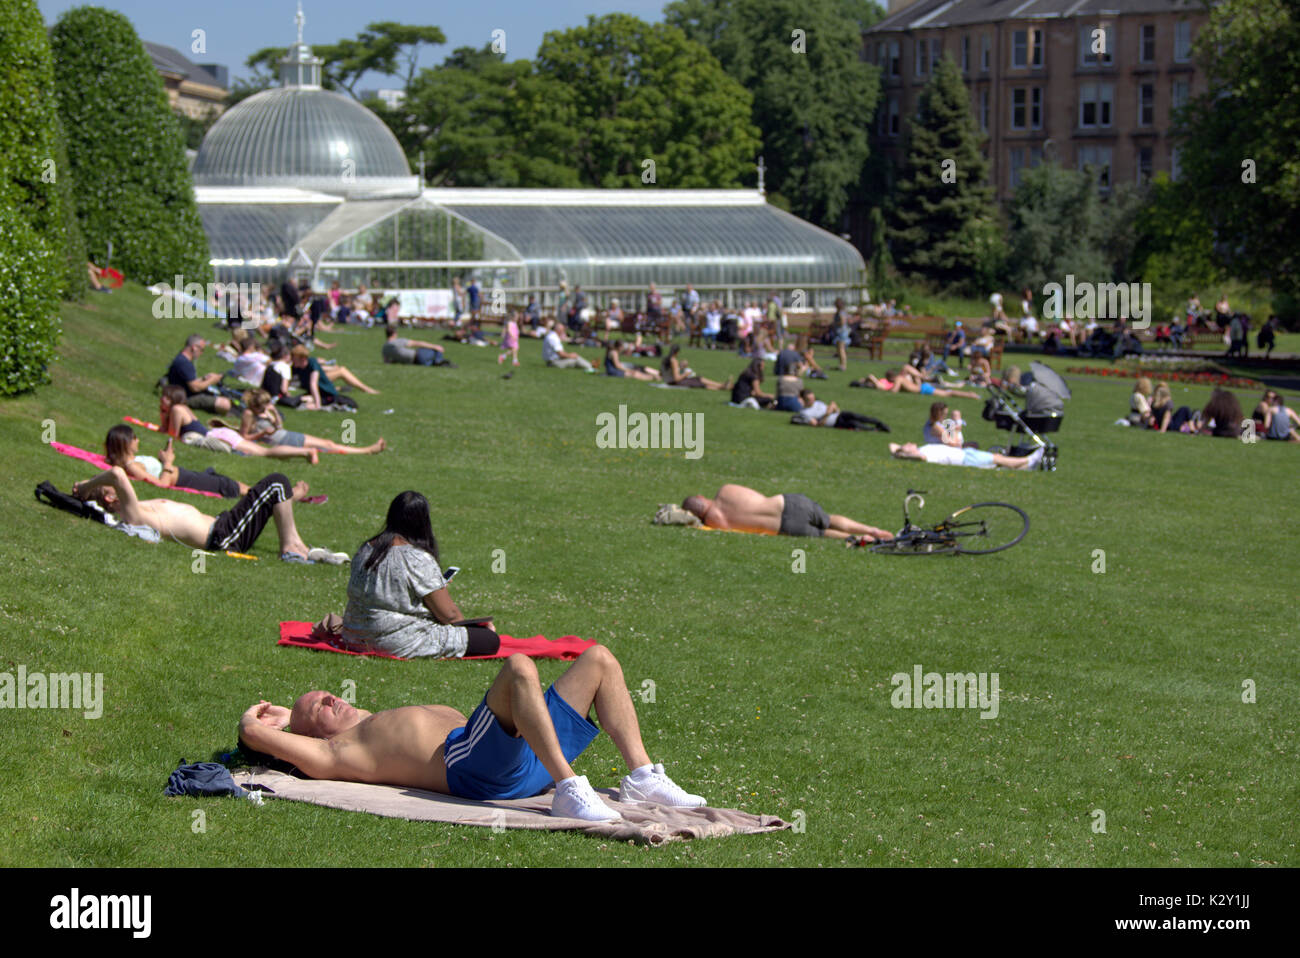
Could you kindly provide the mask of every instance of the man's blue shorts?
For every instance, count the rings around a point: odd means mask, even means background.
[[[463,727],[452,731],[445,740],[444,753],[449,791],[454,795],[475,800],[509,799],[529,797],[539,794],[552,784],[552,778],[523,737],[510,735],[502,729],[496,717],[486,705],[486,696]],[[599,728],[581,715],[552,686],[545,692],[545,701],[563,754],[567,762],[574,761],[599,734]]]
[[[926,383],[920,383],[920,393],[923,395],[930,395],[935,392],[935,388],[932,384]]]

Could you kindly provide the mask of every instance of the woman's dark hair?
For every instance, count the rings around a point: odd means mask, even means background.
[[[129,453],[130,444],[136,438],[133,430],[129,425],[121,424],[113,427],[108,431],[105,441],[106,459],[113,465],[122,465]]]
[[[366,570],[372,570],[381,563],[393,544],[393,540],[399,536],[411,545],[432,555],[436,562],[440,562],[437,544],[431,526],[428,501],[422,494],[414,491],[406,491],[395,497],[388,508],[385,529],[366,543],[373,547],[365,565]]]
[[[187,404],[187,393],[184,387],[176,385],[169,385],[164,387],[161,394],[163,398],[173,405],[180,405]]]
[[[750,363],[746,370],[746,374],[756,383],[763,381],[764,373],[764,361],[760,358],[754,358]]]
[[[672,359],[677,356],[680,350],[680,344],[673,344],[670,349],[661,361],[661,369],[665,374],[670,372]]]
[[[1215,435],[1233,435],[1239,429],[1243,416],[1239,402],[1234,394],[1216,387],[1203,411],[1203,418],[1215,420]]]

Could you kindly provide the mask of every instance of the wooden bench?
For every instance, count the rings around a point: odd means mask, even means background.
[[[867,350],[870,359],[879,360],[883,358],[883,351],[884,343],[890,332],[890,328],[886,321],[882,321],[877,325],[868,325],[864,323],[857,332],[853,345]]]

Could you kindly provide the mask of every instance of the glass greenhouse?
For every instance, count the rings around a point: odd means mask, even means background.
[[[447,289],[455,277],[504,290],[512,302],[535,292],[547,304],[563,280],[588,290],[599,305],[615,294],[635,309],[652,281],[669,297],[692,282],[703,297],[735,302],[775,290],[804,289],[808,306],[823,306],[864,282],[865,263],[853,245],[768,204],[761,192],[752,190],[554,190],[422,189],[395,137],[380,119],[355,100],[320,88],[320,62],[302,40],[300,19],[298,40],[281,64],[282,87],[254,95],[227,111],[206,135],[192,167],[198,201],[218,281],[279,284],[290,273],[319,289],[337,279],[344,288]]]

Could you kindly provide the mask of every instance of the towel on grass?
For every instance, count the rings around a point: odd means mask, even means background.
[[[272,790],[272,797],[408,820],[536,830],[572,830],[607,839],[657,845],[671,841],[779,831],[792,826],[778,818],[730,809],[707,808],[687,809],[656,805],[630,805],[617,802],[617,789],[597,789],[623,817],[621,821],[596,823],[550,816],[552,793],[517,800],[475,801],[420,789],[327,780],[302,779],[260,767],[234,771],[234,782],[245,787],[264,786]]]
[[[67,444],[51,441],[50,445],[55,451],[67,456],[87,462],[106,472],[111,466],[102,455]],[[179,486],[165,487],[175,491],[217,498],[221,498],[220,494]]]
[[[500,635],[500,647],[496,655],[486,656],[463,657],[478,659],[504,658],[519,652],[534,658],[548,658],[571,660],[578,658],[584,651],[597,643],[593,640],[567,635],[554,640],[549,640],[540,635],[527,638],[516,638],[506,635]],[[313,623],[305,622],[285,621],[280,623],[280,637],[277,644],[352,655],[366,655],[396,659],[402,658],[383,652],[358,652],[343,648],[325,641],[319,641],[312,638]]]

